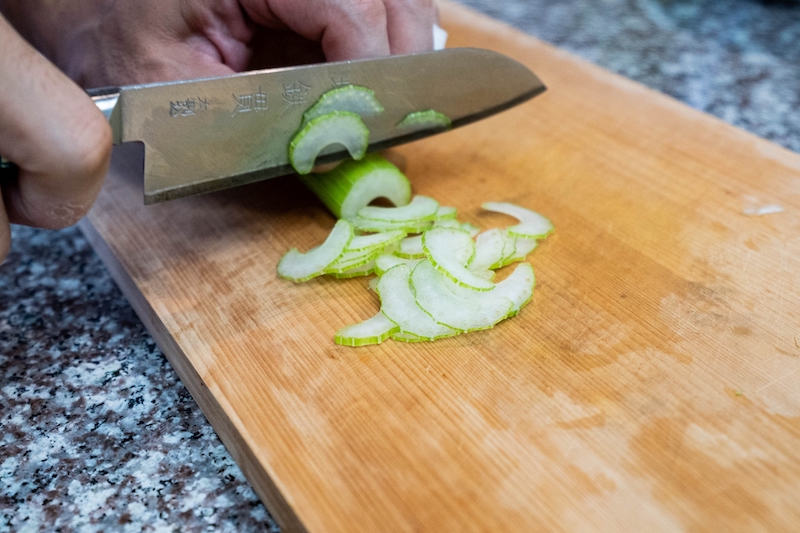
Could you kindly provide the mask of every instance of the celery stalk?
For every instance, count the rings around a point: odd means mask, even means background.
[[[301,176],[302,181],[326,206],[338,218],[352,219],[361,208],[365,207],[378,198],[386,198],[397,207],[407,205],[411,199],[411,187],[407,178],[391,163],[378,154],[370,154],[359,161],[345,161],[332,170],[324,173]]]

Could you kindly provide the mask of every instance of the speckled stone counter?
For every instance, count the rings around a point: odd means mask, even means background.
[[[52,232],[15,227],[12,251],[0,272],[0,531],[278,531],[277,527],[99,261],[77,229]],[[463,0],[467,4],[607,68],[638,81],[793,150],[800,151],[800,2],[735,0],[726,2],[678,0]]]

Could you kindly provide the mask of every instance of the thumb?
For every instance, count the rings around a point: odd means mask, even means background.
[[[19,166],[18,178],[2,185],[2,193],[9,222],[48,228],[58,228],[73,224],[85,214],[98,194],[109,163],[111,144],[111,130],[103,115],[83,91],[24,41],[4,19],[0,17],[0,94],[0,152]]]

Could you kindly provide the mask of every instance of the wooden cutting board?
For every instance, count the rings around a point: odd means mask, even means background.
[[[335,221],[291,176],[214,194],[145,207],[129,160],[117,159],[104,191],[82,228],[254,487],[286,531],[333,532],[728,531],[797,529],[800,517],[800,157],[463,8],[446,3],[441,14],[452,45],[495,49],[528,65],[550,86],[547,94],[493,118],[395,150],[416,191],[460,208],[461,218],[484,228],[510,224],[510,219],[480,211],[483,200],[510,201],[539,211],[554,220],[557,232],[529,257],[538,279],[533,301],[518,317],[487,331],[425,344],[388,343],[356,349],[333,345],[335,329],[371,316],[378,308],[365,279],[320,279],[298,285],[276,278],[276,262],[292,245],[305,249],[322,241]],[[781,206],[782,212],[752,215],[766,205]]]

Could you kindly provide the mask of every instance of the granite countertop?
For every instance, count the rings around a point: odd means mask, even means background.
[[[48,232],[15,226],[11,253],[0,269],[0,531],[280,531],[80,232],[76,228]],[[643,83],[792,150],[800,152],[800,3],[790,0],[488,0],[462,0],[466,4],[609,69]]]

